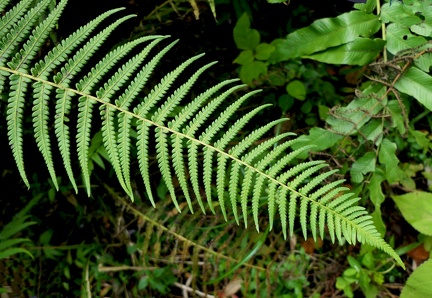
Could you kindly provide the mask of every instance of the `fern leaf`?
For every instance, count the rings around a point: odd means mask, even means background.
[[[118,20],[106,28],[101,32],[92,38],[70,59],[68,61],[58,74],[54,76],[54,82],[57,84],[62,84],[62,86],[67,87],[70,81],[82,68],[107,38],[112,31],[122,23],[133,16],[129,15],[122,18]],[[99,75],[98,79],[102,78]]]
[[[180,130],[183,125],[189,120],[208,98],[209,98],[216,92],[226,85],[239,80],[237,79],[224,81],[209,89],[202,93],[198,96],[191,102],[187,105],[182,110],[173,120],[168,123],[168,127],[173,130],[176,131]],[[177,134],[172,137],[176,139],[173,142],[173,162],[175,173],[179,180],[179,183],[182,189],[188,203],[189,209],[193,212],[191,201],[188,188],[186,184],[185,176],[186,172],[185,164],[183,158],[183,143],[184,138]],[[205,208],[202,202],[201,196],[198,194],[196,198],[202,211],[205,213]],[[193,188],[197,187],[197,183]]]
[[[172,182],[172,177],[170,168],[169,163],[169,158],[167,140],[167,135],[166,137],[167,132],[162,129],[158,127],[156,130],[156,143],[157,158],[160,171],[171,196],[171,199],[175,205],[176,209],[181,212],[179,205],[176,198],[174,186]]]
[[[213,160],[213,156],[215,152],[213,148],[203,147],[203,153],[204,157],[203,166],[203,178],[204,190],[206,197],[208,205],[209,206],[212,213],[214,214],[216,213],[213,205],[212,196],[212,182]],[[223,197],[219,199],[223,200]]]
[[[7,116],[8,138],[11,149],[21,177],[28,188],[30,187],[25,171],[24,166],[22,128],[22,124],[24,101],[24,95],[27,89],[27,85],[30,81],[29,79],[17,74],[12,74],[10,77],[10,87],[11,91],[9,95],[7,110]]]
[[[53,11],[48,15],[46,19],[35,28],[25,44],[22,47],[22,48],[8,64],[12,69],[28,69],[28,63],[30,63],[42,45],[52,28],[56,25],[59,18],[68,0],[62,0],[57,5]]]
[[[164,120],[173,109],[187,93],[198,78],[204,71],[216,63],[212,62],[201,68],[184,84],[174,92],[162,106],[158,110],[153,117],[152,120],[157,123],[162,125]],[[174,163],[175,172],[179,180],[179,182],[187,201],[190,209],[192,210],[192,206],[191,201],[187,187],[187,184],[185,179],[183,162],[182,160],[181,149],[177,148],[176,151]],[[174,146],[179,146],[183,143],[180,142],[180,138],[178,138],[176,143],[174,143]],[[159,164],[167,169],[168,165],[166,164]],[[165,158],[159,161],[161,163],[167,159]],[[163,151],[167,153],[167,149]],[[199,58],[200,56],[195,57]]]
[[[90,178],[89,163],[89,154],[90,132],[93,106],[96,102],[96,101],[88,97],[83,96],[79,98],[78,109],[77,132],[76,138],[77,142],[77,147],[78,159],[82,170],[83,180],[88,196],[90,196],[91,192]]]
[[[85,103],[86,97],[81,96],[79,102],[79,109],[77,129],[78,132],[76,137],[78,146],[78,152],[81,169],[83,173],[84,182],[88,195],[90,195],[90,178],[88,160],[88,154],[92,113],[92,107],[95,101],[91,99],[91,102]],[[75,75],[88,60],[95,51],[115,28],[123,22],[133,16],[127,16],[120,19],[105,29],[100,33],[89,41],[81,50],[76,53],[62,69],[60,73],[55,76],[54,80],[57,84],[68,85],[69,79]],[[67,113],[69,110],[62,109]]]
[[[100,114],[102,118],[102,129],[103,142],[111,163],[116,174],[117,178],[127,195],[133,199],[132,188],[131,190],[130,182],[124,180],[122,172],[119,158],[117,137],[117,133],[114,128],[114,124],[115,110],[108,106],[102,105],[100,108]]]
[[[153,206],[155,206],[155,204],[152,193],[152,188],[150,182],[149,164],[148,155],[149,157],[148,150],[148,145],[149,131],[150,123],[143,121],[139,121],[137,128],[137,157],[139,165],[141,175],[143,179],[146,191],[149,199]]]
[[[1,36],[5,36],[10,32],[9,30],[21,19],[28,9],[31,3],[31,1],[22,1],[5,13],[4,15],[0,20],[0,30]],[[8,1],[2,1],[0,4],[0,11],[3,11],[5,6],[6,6]]]
[[[33,124],[36,141],[38,148],[42,155],[44,159],[50,174],[52,182],[57,190],[59,189],[55,172],[54,167],[51,151],[50,139],[48,125],[49,115],[48,106],[49,96],[50,90],[52,90],[52,86],[45,84],[41,82],[36,82],[33,87],[35,93],[32,111],[33,109]]]
[[[10,0],[5,0],[1,2],[0,3],[0,11],[3,11],[5,7],[9,4]],[[28,2],[32,2],[30,1],[25,1]]]
[[[163,122],[168,115],[186,94],[197,79],[205,70],[215,63],[210,63],[203,67],[198,71],[184,84],[173,93],[167,100],[156,112],[152,118],[153,122],[163,125]],[[160,168],[165,170],[161,173],[164,173],[167,177],[171,177],[169,170],[168,161],[167,156],[164,156],[163,153],[167,153],[166,143],[158,144],[159,152],[158,157],[164,157],[162,158],[158,158]],[[199,55],[188,60],[189,63],[203,56]],[[183,187],[185,186],[185,181],[180,177],[184,177],[184,175],[179,176],[182,181],[180,182]],[[178,205],[175,199],[175,197],[173,190],[171,194],[176,204],[177,209]],[[188,197],[188,193],[187,189],[183,189],[186,191],[184,193],[186,197]],[[157,137],[160,138],[160,134],[165,132],[160,132]],[[178,164],[182,161],[177,160],[176,163]],[[169,179],[167,184],[172,184]],[[168,185],[169,189],[171,189],[170,186],[172,185]],[[177,169],[179,169],[178,165]]]
[[[52,70],[55,67],[61,64],[71,54],[73,50],[81,44],[95,29],[101,22],[111,15],[115,13],[124,9],[125,8],[119,8],[108,11],[88,23],[80,28],[65,39],[47,54],[44,59],[36,63],[31,72],[33,75],[41,78],[46,80],[48,79],[48,75]]]
[[[179,181],[179,184],[185,197],[188,204],[189,210],[194,213],[192,202],[188,188],[188,184],[186,180],[186,172],[183,155],[184,138],[178,135],[177,134],[172,142],[172,156],[173,162],[174,172]]]
[[[195,133],[198,129],[208,118],[212,113],[222,102],[226,97],[236,90],[237,90],[245,86],[240,84],[239,86],[235,86],[226,91],[214,99],[199,111],[195,117],[194,117],[183,131],[186,136],[193,138]],[[199,188],[199,179],[198,164],[197,160],[199,143],[197,142],[190,141],[188,145],[188,166],[190,173],[192,187],[194,191],[196,197],[199,202],[204,213],[205,211],[202,202],[201,196]],[[212,211],[213,206],[212,205],[208,207],[210,207]]]
[[[340,193],[350,189],[347,188],[337,187],[345,181],[341,180],[338,180],[326,185],[315,192],[311,195],[311,200],[316,201],[318,198],[328,194],[330,199]],[[318,215],[318,209],[322,206],[322,202],[315,204],[311,204],[310,219],[310,228],[314,241],[318,240],[317,239],[317,234],[316,236],[318,221],[317,223]],[[323,236],[323,234],[320,234],[321,239]],[[330,192],[333,189],[333,193]]]
[[[165,102],[155,113],[152,119],[155,123],[162,125],[166,118],[186,95],[189,91],[200,75],[206,70],[217,62],[212,62],[202,67],[190,77],[188,81],[176,90],[172,95],[167,98]],[[191,63],[204,55],[202,54],[189,59]]]
[[[236,135],[251,119],[255,115],[268,106],[269,105],[264,105],[254,109],[248,113],[240,119],[235,122],[222,137],[221,139],[214,143],[214,147],[218,148],[220,151],[224,151],[227,145]],[[224,205],[225,177],[226,169],[225,169],[228,158],[223,155],[219,155],[217,166],[217,179],[216,184],[220,207],[224,216],[226,221],[226,213]]]
[[[277,211],[277,204],[278,206],[277,200],[277,196],[278,184],[273,181],[272,181],[268,188],[268,199],[267,206],[268,204],[269,222],[269,229],[272,231],[275,218],[275,215]]]
[[[58,145],[65,169],[70,180],[77,194],[78,190],[72,169],[71,161],[70,156],[70,139],[69,128],[66,124],[69,120],[67,116],[68,112],[71,107],[71,103],[69,99],[75,94],[73,93],[62,89],[58,89],[56,95],[57,99],[56,103],[55,120],[54,127]]]
[[[248,197],[251,190],[251,188],[253,181],[254,175],[254,171],[246,171],[245,175],[243,179],[241,187],[240,200],[241,207],[245,225],[245,228],[247,228],[248,221],[247,217],[248,213]]]
[[[294,178],[295,179],[288,184],[291,190],[296,190],[299,184],[300,184],[306,179],[312,176],[312,174],[327,166],[326,164],[319,164],[320,160],[315,162],[308,162],[311,163],[318,163],[318,164],[308,168]],[[297,191],[292,191],[290,195],[289,204],[289,211],[288,215],[289,221],[289,227],[290,235],[294,235],[294,222],[296,211],[297,204],[296,203],[298,197],[303,195]],[[294,169],[301,169],[302,164],[297,165]],[[307,222],[301,222],[302,227]],[[299,219],[302,220],[302,218]]]
[[[237,158],[264,134],[279,123],[286,121],[286,119],[278,119],[280,120],[273,121],[264,126],[253,131],[244,139],[238,144],[229,150],[229,154],[235,158]],[[233,163],[230,173],[229,191],[229,195],[234,216],[237,224],[239,224],[239,220],[237,212],[237,193],[239,177],[239,163]],[[272,220],[270,220],[270,226],[272,226]]]
[[[120,10],[120,9],[109,11],[78,30],[47,54],[43,60],[36,64],[31,71],[34,76],[38,76],[43,79],[47,79],[50,71],[68,56],[74,48],[78,46],[91,32],[100,22],[110,15]],[[41,131],[40,135],[37,140],[38,146],[43,155],[55,186],[58,188],[55,176],[51,155],[49,137],[47,131],[47,126],[48,112],[46,108],[49,92],[45,93],[35,92],[35,101],[33,106],[34,124],[36,134]],[[69,137],[67,126],[61,124],[67,122],[65,117],[66,111],[70,109],[70,105],[67,98],[68,93],[57,90],[58,98],[55,121],[56,133],[59,143],[59,147],[64,161],[64,165],[70,180],[77,193],[77,187],[74,179],[70,162]],[[39,82],[34,85],[35,91],[42,88],[44,90],[51,90],[52,87]]]
[[[291,133],[284,133],[262,143],[258,146],[242,157],[242,161],[246,164],[252,164],[252,161],[275,144],[286,137],[293,134]],[[248,206],[247,198],[250,190],[251,180],[253,175],[253,169],[250,171],[246,171],[246,174],[243,180],[242,188],[240,196],[240,201],[242,209],[242,212],[245,223],[245,227],[247,227],[247,204]],[[233,166],[231,173],[231,177],[237,177],[240,169],[240,163],[238,163]],[[239,151],[239,153],[243,151],[241,145],[232,151]]]
[[[77,84],[77,90],[83,92],[91,92],[96,84],[97,85],[101,78],[116,65],[116,63],[130,52],[134,48],[140,44],[144,42],[152,39],[165,38],[164,36],[146,36],[127,43],[120,46],[110,52],[101,60],[97,64],[88,74],[83,76]]]
[[[45,0],[40,2],[33,8],[27,12],[25,16],[20,19],[16,26],[14,26],[12,30],[6,34],[1,38],[0,49],[0,65],[4,66],[4,62],[7,61],[10,56],[16,52],[17,52],[23,41],[27,38],[29,33],[32,29],[38,18],[38,14],[39,16],[49,4],[49,0]]]
[[[117,138],[117,132],[114,126],[114,121],[116,117],[115,109],[102,105],[100,108],[103,121],[102,122],[102,131],[104,144],[118,179],[125,192],[133,199],[132,189],[129,178],[128,171],[124,171],[124,168],[129,168],[129,164],[121,166],[119,152],[121,150],[121,146],[128,146],[129,140],[128,138],[124,138],[121,144]],[[158,43],[162,39],[155,39],[148,47],[132,58],[120,68],[96,94],[98,98],[105,102],[109,103],[111,98],[115,93],[118,90],[122,88],[140,65],[148,54],[150,49]],[[121,100],[117,102],[117,106],[121,105],[120,108],[127,108],[127,102],[125,102],[126,97],[121,97]],[[125,159],[124,152],[122,152],[122,159]],[[126,179],[122,176],[126,172],[127,175]]]
[[[206,143],[210,142],[213,137],[222,127],[227,121],[237,110],[244,101],[251,96],[261,90],[256,90],[245,95],[232,104],[214,121],[209,125],[199,138],[201,142]],[[208,203],[213,213],[215,212],[213,207],[211,191],[211,182],[212,162],[212,158],[214,151],[204,146],[204,163],[203,167],[204,171],[204,186]]]
[[[208,99],[212,97],[212,95],[219,91],[220,89],[229,84],[239,81],[239,79],[233,79],[229,80],[226,80],[208,89],[199,95],[191,102],[186,105],[181,111],[181,112],[176,115],[174,119],[168,123],[168,127],[174,130],[178,131],[185,123],[187,121],[194,116],[196,112]]]
[[[121,171],[121,173],[117,173],[117,177],[123,175],[126,186],[127,189],[131,190],[130,181],[130,173],[129,169],[130,165],[130,158],[129,154],[130,150],[130,146],[131,116],[121,112],[118,116],[118,140],[117,146]],[[160,59],[168,50],[170,48],[160,52],[149,62],[143,68],[135,77],[133,81],[128,87],[126,91],[115,101],[116,107],[127,110],[138,93],[144,86],[157,63]],[[137,59],[142,60],[147,56],[151,49],[165,37],[159,37],[151,42],[137,57]]]
[[[277,202],[278,207],[281,221],[281,225],[284,238],[286,239],[287,237],[287,224],[288,226],[287,219],[287,206],[288,200],[286,199],[288,192],[288,188],[284,188],[278,187],[278,191]]]

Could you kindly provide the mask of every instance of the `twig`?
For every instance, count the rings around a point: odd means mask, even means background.
[[[216,298],[216,296],[207,294],[198,290],[195,290],[188,286],[181,284],[177,282],[175,282],[174,285],[179,288],[188,292],[194,293],[195,294],[201,297]]]

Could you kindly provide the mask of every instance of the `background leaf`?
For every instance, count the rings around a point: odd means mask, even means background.
[[[306,89],[304,85],[301,81],[295,80],[290,82],[289,82],[287,86],[286,87],[288,94],[295,98],[299,100],[305,100],[306,96]]]
[[[402,214],[407,221],[416,229],[423,234],[431,236],[432,234],[432,194],[428,192],[417,191],[398,196],[392,196],[392,198],[396,203]]]
[[[367,152],[366,154],[361,157],[352,165],[351,172],[351,181],[356,183],[360,183],[364,178],[363,175],[375,171],[376,157],[374,152]]]
[[[387,50],[391,53],[395,55],[399,52],[403,50],[411,48],[420,46],[426,43],[428,41],[424,37],[418,36],[413,35],[408,28],[402,25],[395,23],[391,23],[393,24],[388,25],[386,30],[387,32]]]
[[[428,74],[415,67],[412,67],[405,72],[395,84],[395,87],[400,91],[414,97],[428,109],[432,111],[432,77]]]
[[[403,298],[426,297],[432,297],[432,288],[430,285],[432,278],[432,259],[430,259],[424,263],[417,268],[411,275],[408,279],[406,284],[403,289],[400,297]]]
[[[285,41],[277,47],[277,51],[286,59],[308,55],[333,47],[348,43],[353,41],[360,36],[370,36],[378,31],[380,27],[380,23],[378,19],[375,15],[365,13],[361,11],[352,11],[333,18],[325,18],[316,21],[309,26],[298,30],[288,35]]]
[[[404,173],[398,168],[399,160],[396,156],[396,151],[397,147],[395,143],[392,142],[387,139],[384,139],[381,145],[379,153],[379,162],[385,166],[385,174],[388,182],[391,184],[399,182],[400,180],[404,178]]]
[[[373,61],[383,49],[386,42],[381,39],[376,39],[362,38],[358,37],[353,41],[339,46],[330,48],[320,52],[304,57],[322,62],[334,64],[364,65],[366,65]]]
[[[244,50],[254,50],[260,42],[260,35],[258,31],[254,29],[250,29],[250,21],[248,16],[245,12],[240,18],[234,28],[233,35],[234,33],[234,40],[238,48]]]

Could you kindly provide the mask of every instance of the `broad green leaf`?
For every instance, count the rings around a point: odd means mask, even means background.
[[[370,13],[375,10],[376,5],[376,1],[367,1],[367,2],[363,4],[361,3],[356,3],[353,7],[367,13]]]
[[[372,120],[365,124],[360,130],[362,136],[371,141],[378,146],[381,143],[383,135],[383,124],[382,120],[376,119],[372,119]]]
[[[295,80],[290,82],[289,82],[286,87],[287,93],[293,97],[299,100],[305,100],[306,96],[306,89],[303,83],[297,80]]]
[[[416,14],[411,11],[407,5],[402,5],[399,3],[394,3],[393,5],[385,4],[382,6],[381,13],[381,20],[385,23],[389,23],[389,22],[398,24],[403,25],[407,27],[417,24],[421,23],[423,21]]]
[[[411,274],[402,290],[400,298],[406,298],[427,297],[432,297],[432,289],[431,285],[432,275],[432,259],[429,259],[421,265]]]
[[[374,152],[367,152],[355,162],[353,164],[351,170],[351,181],[355,183],[359,183],[363,181],[363,175],[364,175],[370,172],[375,172],[376,157]]]
[[[428,37],[432,36],[432,27],[430,24],[424,23],[419,23],[421,24],[411,26],[410,29],[412,32],[417,34],[420,35]]]
[[[395,87],[401,92],[405,93],[414,97],[428,109],[432,111],[432,77],[428,74],[415,67],[412,67],[406,71],[395,84]]]
[[[422,45],[427,43],[427,41],[424,37],[418,36],[414,36],[407,27],[396,23],[392,23],[388,25],[386,30],[387,34],[387,50],[394,55],[403,50],[421,46]]]
[[[262,43],[258,45],[255,50],[255,58],[258,60],[268,60],[271,54],[275,49],[275,48],[273,45],[265,43]]]
[[[399,182],[400,180],[404,178],[404,174],[398,166],[400,160],[396,156],[396,148],[397,150],[396,144],[392,142],[387,139],[384,139],[381,145],[379,152],[379,161],[385,168],[385,174],[387,181],[391,184]]]
[[[250,21],[248,15],[244,13],[239,19],[233,31],[234,36],[234,40],[238,48],[244,50],[254,50],[260,42],[260,35],[258,31],[250,28]]]
[[[386,42],[381,39],[375,39],[363,38],[358,37],[354,41],[338,46],[327,49],[308,56],[303,56],[303,57],[327,63],[334,64],[363,65],[367,65],[377,57],[384,47]]]
[[[424,54],[414,61],[415,65],[420,69],[425,72],[429,72],[432,65],[432,53],[426,53]],[[428,45],[430,45],[429,43]]]
[[[369,122],[373,115],[380,113],[384,107],[387,101],[385,96],[383,100],[379,100],[376,98],[382,98],[385,94],[386,89],[382,85],[375,84],[371,85],[363,91],[361,96],[355,100],[350,102],[347,107],[342,107],[334,111],[333,114],[327,117],[326,122],[336,131],[342,134],[355,134],[364,125]]]
[[[377,16],[359,11],[352,11],[333,18],[325,18],[316,21],[309,26],[298,30],[288,35],[285,41],[275,49],[284,59],[288,59],[312,54],[333,47],[348,43],[353,41],[360,36],[367,37],[372,35],[378,31],[380,27],[380,23]]]
[[[429,149],[429,147],[430,141],[428,137],[428,133],[426,132],[419,131],[410,129],[410,135],[411,133],[414,137],[417,143],[418,144],[424,149]]]
[[[406,130],[404,118],[402,112],[401,106],[397,100],[390,100],[387,105],[388,112],[390,113],[392,122],[392,127],[396,127],[401,135],[405,134]]]
[[[257,61],[253,61],[253,62],[246,64],[241,67],[239,75],[241,79],[244,83],[248,84],[252,83],[253,80],[258,79],[259,79],[260,75],[268,74],[267,73],[267,67],[263,62]]]
[[[315,152],[322,151],[326,149],[330,148],[336,144],[343,136],[334,133],[328,130],[319,127],[315,127],[309,130],[309,135],[303,135],[298,138],[301,142],[296,143],[292,145],[292,149],[295,150],[299,148],[303,147],[307,145],[313,145],[316,146],[310,150]],[[308,156],[308,152],[303,152],[297,156],[302,159],[306,158]]]
[[[384,202],[385,198],[384,194],[383,194],[381,185],[383,181],[385,181],[384,173],[381,167],[377,167],[374,172],[367,187],[369,191],[369,197],[375,207],[374,211],[371,215],[375,225],[378,231],[381,235],[385,235],[386,227],[383,221],[381,214],[380,206]]]
[[[430,236],[432,235],[432,193],[418,191],[413,192],[398,196],[391,196],[400,210],[403,216],[415,229],[424,234]]]
[[[233,62],[241,65],[245,65],[254,61],[254,57],[252,51],[250,50],[244,50],[246,51],[242,51],[239,55]]]

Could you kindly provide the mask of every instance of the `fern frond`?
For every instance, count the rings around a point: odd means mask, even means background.
[[[18,52],[12,60],[8,64],[8,66],[16,70],[21,69],[27,69],[30,62],[33,59],[44,42],[49,33],[56,24],[68,0],[62,0],[55,8],[47,17],[44,21],[37,26],[32,32],[27,41],[23,46],[23,49]]]
[[[53,49],[40,61],[35,64],[31,71],[33,75],[41,78],[47,80],[50,73],[52,69],[64,62],[74,49],[80,45],[96,28],[101,22],[111,15],[115,13],[124,9],[123,7],[118,9],[113,9],[101,15],[87,24],[80,28],[65,39]]]
[[[27,84],[31,82],[28,78],[15,74],[9,76],[10,82],[10,88],[9,99],[7,107],[7,114],[8,138],[11,149],[20,174],[24,182],[29,189],[30,186],[24,168],[23,146],[22,129],[22,116],[24,104],[24,98],[23,94],[27,91]]]
[[[9,4],[10,0],[5,0],[1,2],[0,3],[0,11],[3,11],[8,4]],[[31,1],[26,1],[29,2]]]
[[[127,188],[131,190],[130,181],[130,173],[129,169],[130,165],[130,145],[131,117],[123,113],[118,115],[118,144],[117,144],[119,155],[120,164],[124,180],[128,184]],[[140,91],[145,85],[148,79],[156,65],[169,48],[164,51],[159,52],[151,61],[146,64],[142,70],[138,73],[133,81],[122,95],[114,102],[118,107],[127,110]],[[146,54],[139,58],[144,59],[153,47],[166,37],[159,36],[155,36],[156,39],[146,46],[142,52]],[[146,39],[150,39],[148,36]]]
[[[1,39],[0,50],[0,65],[4,66],[9,60],[9,57],[17,52],[20,47],[22,42],[28,37],[28,33],[32,30],[33,26],[38,19],[38,15],[41,15],[48,5],[50,0],[46,0],[38,3],[35,7],[30,10],[11,28],[10,32],[6,33]],[[4,15],[1,20],[3,21],[5,17]]]
[[[215,109],[233,92],[243,87],[242,85],[238,85],[240,86],[235,86],[226,91],[214,99],[201,109],[185,128],[183,130],[183,134],[192,138],[198,129],[210,116]],[[193,190],[196,197],[203,212],[205,213],[205,208],[203,204],[199,187],[198,155],[198,143],[190,141],[188,143],[188,165],[190,174],[190,178]]]
[[[130,184],[130,176],[128,171],[125,171],[125,168],[129,168],[129,163],[121,165],[120,162],[120,154],[119,152],[123,146],[129,147],[129,138],[124,138],[121,144],[117,138],[117,132],[114,128],[115,114],[115,110],[107,106],[100,106],[100,114],[102,118],[102,131],[104,144],[118,179],[121,185],[128,195],[133,199],[132,188]],[[110,102],[110,99],[117,90],[121,90],[126,83],[143,61],[150,51],[161,39],[156,39],[142,51],[123,65],[121,69],[114,74],[102,88],[97,92],[98,98],[106,102]],[[130,98],[122,96],[121,99],[116,102],[116,105],[121,108],[127,108],[130,103]],[[122,152],[123,161],[127,162],[125,155],[129,153]],[[124,173],[126,176],[122,177]]]
[[[5,13],[5,14],[0,20],[0,32],[1,36],[5,36],[10,33],[9,31],[22,17],[25,14],[29,7],[31,3],[31,1],[21,1],[15,6]],[[3,11],[8,2],[10,2],[5,0],[0,3],[0,11]]]
[[[150,171],[149,156],[156,151],[156,164],[176,208],[181,212],[181,198],[172,180],[176,179],[191,212],[196,201],[204,213],[208,210],[216,214],[216,205],[227,221],[229,205],[236,222],[242,217],[246,228],[251,213],[256,229],[260,230],[262,210],[267,208],[269,229],[273,228],[275,217],[279,213],[284,236],[292,235],[295,230],[295,218],[299,215],[301,232],[305,238],[309,227],[315,240],[318,233],[322,237],[327,226],[331,241],[354,243],[358,241],[377,247],[390,254],[402,265],[400,258],[380,236],[364,208],[357,205],[359,199],[342,186],[343,180],[327,183],[335,171],[326,170],[327,165],[321,161],[297,162],[296,157],[301,153],[309,150],[312,146],[304,145],[295,150],[291,146],[302,141],[290,133],[274,136],[255,147],[257,140],[285,119],[273,121],[250,132],[237,145],[232,145],[241,130],[267,106],[261,106],[238,117],[241,105],[256,94],[258,90],[240,96],[219,113],[218,109],[230,95],[240,90],[244,85],[233,86],[224,92],[223,88],[237,80],[225,81],[203,92],[189,103],[184,103],[187,94],[199,80],[200,75],[215,63],[210,63],[200,68],[183,83],[184,70],[203,55],[198,55],[185,61],[162,78],[153,88],[146,85],[156,66],[176,42],[165,46],[152,55],[156,46],[160,46],[164,36],[145,37],[125,44],[111,51],[92,67],[91,60],[97,60],[94,55],[115,28],[133,16],[124,16],[96,34],[92,33],[100,23],[120,9],[110,11],[87,24],[51,50],[42,60],[36,61],[35,54],[41,47],[50,29],[56,22],[66,2],[62,0],[40,24],[34,24],[45,10],[50,0],[43,0],[29,10],[31,1],[23,1],[0,18],[0,32],[6,32],[0,40],[0,92],[9,94],[7,109],[8,138],[17,167],[25,184],[29,186],[24,167],[23,138],[23,113],[28,98],[32,98],[31,106],[34,133],[38,148],[43,157],[52,180],[58,188],[52,155],[50,129],[50,121],[54,121],[55,135],[66,172],[74,188],[78,189],[73,172],[71,147],[76,146],[78,161],[87,195],[91,194],[89,149],[92,129],[95,122],[101,125],[103,143],[120,185],[133,200],[130,169],[132,147],[136,146],[138,164],[148,198],[155,206]],[[132,58],[125,58],[130,51],[145,42],[149,43]],[[51,114],[49,101],[55,91],[55,115]],[[76,124],[68,118],[71,113],[77,113]],[[72,135],[69,125],[76,125],[76,134]],[[91,69],[86,75],[81,72],[84,68]],[[130,142],[136,133],[136,143]],[[203,203],[203,194],[208,204]],[[150,91],[143,95],[143,89]]]

